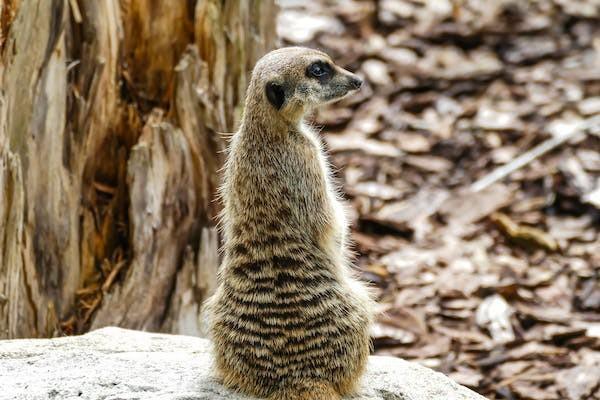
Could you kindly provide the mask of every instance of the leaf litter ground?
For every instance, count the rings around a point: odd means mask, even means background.
[[[491,399],[600,399],[600,101],[600,5],[594,0],[487,1],[486,0],[281,1],[278,31],[282,45],[306,45],[326,50],[338,63],[366,78],[361,92],[317,113],[314,124],[324,127],[323,136],[348,203],[358,270],[364,279],[372,283],[379,301],[378,317],[372,331],[376,353],[412,359],[442,372]]]

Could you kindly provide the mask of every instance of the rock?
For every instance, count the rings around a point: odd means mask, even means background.
[[[176,400],[212,400],[227,399],[250,400],[250,398],[230,391],[221,386],[211,375],[212,369],[209,340],[193,337],[151,333],[113,328],[105,328],[80,336],[51,339],[32,339],[0,341],[0,399],[23,400],[51,399],[62,400],[76,399],[131,400],[135,399]],[[368,371],[363,380],[362,394],[351,399],[378,400],[475,400],[484,398],[454,382],[445,376],[419,365],[393,358],[372,356],[369,361]]]

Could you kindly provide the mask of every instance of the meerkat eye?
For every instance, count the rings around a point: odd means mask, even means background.
[[[318,61],[311,64],[307,69],[307,74],[309,77],[313,77],[321,80],[329,78],[332,72],[332,69],[330,65],[322,61]]]

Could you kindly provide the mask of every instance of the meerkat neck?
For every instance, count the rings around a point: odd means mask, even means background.
[[[270,140],[279,137],[283,137],[291,132],[299,130],[302,123],[302,119],[295,121],[289,121],[278,116],[269,113],[265,113],[263,109],[258,111],[250,109],[246,112],[242,121],[242,127],[240,130],[247,134],[251,134],[259,139],[262,138]],[[251,129],[247,129],[244,127],[251,127]]]
[[[266,103],[258,91],[250,91],[245,103],[244,114],[242,120],[242,125],[253,128],[247,131],[259,134],[270,135],[286,134],[292,131],[298,130],[304,120],[306,109],[302,106],[288,105],[285,112],[273,108],[270,104]]]

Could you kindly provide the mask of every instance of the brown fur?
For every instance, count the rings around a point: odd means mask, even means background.
[[[368,330],[371,317],[371,301],[366,290],[350,273],[345,240],[347,229],[342,206],[333,187],[324,153],[316,133],[305,125],[302,117],[315,106],[341,98],[358,86],[360,82],[354,75],[334,65],[326,54],[306,48],[285,48],[268,53],[255,66],[247,95],[243,120],[239,131],[233,136],[226,164],[222,195],[224,202],[222,225],[224,237],[224,260],[219,275],[219,288],[207,304],[211,323],[210,333],[214,342],[217,373],[225,385],[248,394],[276,400],[335,400],[355,391],[368,357],[370,344]],[[307,75],[307,67],[319,59],[332,66],[334,74],[326,83]],[[267,98],[265,86],[275,82],[285,93],[285,101],[279,109]]]

